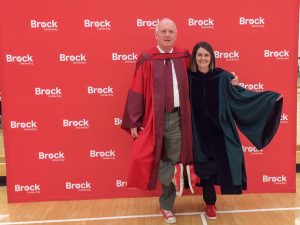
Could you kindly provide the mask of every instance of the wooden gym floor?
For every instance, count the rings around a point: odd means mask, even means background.
[[[21,203],[7,204],[6,187],[0,187],[0,225],[28,224],[89,225],[155,225],[166,224],[161,217],[159,211],[158,197],[144,198],[110,199],[94,200],[68,201],[39,202],[35,203]],[[222,196],[218,195],[217,207],[218,213],[218,218],[214,221],[206,219],[203,212],[204,206],[201,196],[184,196],[177,198],[175,206],[175,212],[177,216],[177,225],[205,225],[209,224],[218,225],[300,225],[300,193],[270,194],[247,194],[235,196]],[[297,177],[297,190],[300,190],[300,175],[298,172]]]

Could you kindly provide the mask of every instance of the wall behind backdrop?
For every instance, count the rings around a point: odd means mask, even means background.
[[[249,185],[248,192],[295,192],[296,103],[298,20],[299,0],[280,1],[262,0],[243,1],[237,0],[219,1],[164,1],[156,0],[148,1],[134,0],[130,1],[64,0],[58,1],[22,0],[0,0],[1,37],[0,41],[1,57],[0,64],[3,110],[3,124],[6,155],[8,198],[9,202],[15,202],[147,196],[156,196],[157,192],[149,192],[126,188],[127,175],[131,157],[132,140],[120,127],[124,104],[137,57],[143,51],[155,45],[154,30],[159,18],[169,17],[177,23],[178,33],[177,46],[191,49],[197,41],[209,41],[214,47],[217,59],[217,65],[238,75],[241,83],[245,88],[255,91],[274,90],[284,95],[284,105],[280,128],[272,143],[264,149],[257,149],[242,136],[242,141],[246,162]]]

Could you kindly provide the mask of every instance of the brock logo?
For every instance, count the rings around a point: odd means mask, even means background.
[[[88,129],[89,127],[89,121],[86,119],[81,120],[77,121],[70,120],[66,119],[64,119],[63,122],[63,127],[73,127],[77,129]]]
[[[16,184],[15,186],[14,184],[14,191],[17,192],[26,192],[30,194],[39,193],[40,193],[41,189],[39,184],[25,185]]]
[[[115,159],[116,157],[116,151],[111,149],[112,150],[102,151],[90,150],[90,157],[93,158],[111,159]]]
[[[62,96],[62,91],[61,89],[57,87],[50,89],[48,89],[36,87],[35,90],[35,95],[40,96],[46,96],[52,98],[50,97],[55,98],[61,98]]]
[[[109,86],[105,87],[98,87],[88,86],[87,90],[89,95],[94,95],[96,94],[102,96],[113,96],[114,92],[113,88]]]
[[[127,187],[127,181],[120,180],[116,180],[116,187],[118,188],[122,188]]]
[[[106,19],[101,21],[97,21],[86,19],[84,21],[84,27],[87,28],[94,28],[98,30],[109,30],[107,31],[111,30],[111,21],[110,21]]]
[[[206,19],[197,19],[189,18],[188,21],[188,26],[195,26],[203,28],[214,28],[214,20],[210,18]]]
[[[249,25],[253,27],[264,27],[265,23],[265,19],[263,17],[255,18],[250,18],[240,17],[239,20],[239,24],[242,26]]]
[[[64,153],[60,151],[59,152],[51,153],[53,152],[49,153],[43,152],[38,152],[38,156],[39,160],[49,160],[54,162],[57,161],[64,161],[65,159]]]
[[[288,123],[288,115],[284,113],[282,113],[280,122],[283,123]]]
[[[65,184],[65,189],[68,190],[86,191],[91,191],[92,187],[91,182],[86,181],[86,182],[81,183],[77,183],[67,182]]]
[[[290,52],[286,49],[280,51],[270,50],[266,49],[268,50],[264,50],[264,57],[267,58],[271,58],[279,60],[289,60],[290,58]]]
[[[253,146],[254,147],[248,146],[242,146],[243,152],[247,153],[245,152],[247,152],[251,154],[263,154],[263,149],[257,149],[257,148]]]
[[[122,119],[120,118],[114,118],[114,125],[119,126],[122,124]]]
[[[15,129],[31,130],[32,130],[36,131],[38,127],[36,121],[30,120],[32,121],[24,122],[10,121],[10,128]]]
[[[137,27],[148,27],[150,29],[155,29],[158,24],[159,20],[160,19],[150,20],[137,19],[136,23]]]
[[[6,62],[9,63],[19,63],[21,65],[33,65],[34,61],[33,60],[33,56],[29,54],[25,55],[18,55],[6,54]]]
[[[239,83],[240,86],[246,89],[254,91],[263,91],[264,89],[264,84],[260,82],[258,83],[253,84]]]
[[[239,59],[239,52],[235,50],[233,51],[227,52],[215,51],[214,54],[215,52],[215,57],[218,59],[224,59],[228,61],[238,61]]]
[[[30,20],[30,25],[32,29],[42,29],[46,31],[57,31],[58,29],[58,24],[57,24],[58,22],[54,20],[48,21],[44,21]]]
[[[133,52],[133,53],[126,54],[112,53],[112,61],[124,61],[126,63],[135,63],[138,58],[138,55],[137,54]]]
[[[86,55],[82,53],[75,55],[69,55],[62,53],[60,53],[59,56],[59,61],[62,62],[69,62],[75,64],[86,64],[87,62]]]
[[[273,176],[263,175],[262,178],[263,183],[267,183],[282,184],[287,184],[287,176],[286,176],[282,174],[283,175],[277,176]]]

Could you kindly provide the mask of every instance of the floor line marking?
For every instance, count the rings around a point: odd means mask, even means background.
[[[228,213],[240,213],[255,212],[259,212],[276,211],[283,211],[300,210],[300,207],[294,207],[290,208],[277,208],[261,209],[257,209],[241,210],[231,210],[221,211],[217,211],[217,213],[225,214]]]
[[[201,217],[201,220],[203,225],[208,225],[206,220],[205,213],[203,212],[200,213]]]
[[[145,215],[141,215],[119,216],[103,217],[87,218],[68,219],[54,220],[48,220],[32,221],[10,222],[0,222],[0,225],[15,225],[24,224],[53,223],[57,223],[74,222],[87,221],[108,220],[127,219],[142,218],[161,217],[161,214],[146,214]],[[260,209],[238,210],[217,211],[218,214],[240,213],[259,212],[263,212],[270,211],[268,212],[277,211],[295,211],[300,210],[300,207],[294,207],[292,208],[274,208]],[[203,225],[207,225],[207,223],[204,212],[189,212],[185,213],[175,213],[175,215],[179,216],[200,215],[203,223]]]

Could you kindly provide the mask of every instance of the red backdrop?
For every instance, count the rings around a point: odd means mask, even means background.
[[[111,1],[83,0],[43,1],[0,0],[1,32],[1,58],[0,65],[3,111],[3,122],[7,169],[8,201],[13,202],[40,201],[49,200],[106,198],[156,195],[158,192],[146,192],[126,188],[126,181],[131,155],[132,140],[119,126],[127,93],[137,57],[140,52],[155,45],[154,28],[159,18],[168,17],[177,22],[178,34],[177,46],[191,49],[195,43],[201,40],[210,42],[215,48],[218,65],[238,75],[243,86],[254,91],[275,90],[285,95],[282,122],[275,139],[266,149],[258,150],[242,137],[249,182],[249,192],[295,192],[296,103],[297,56],[299,0],[280,1],[261,0],[243,1],[238,0],[222,1],[161,1],[157,0],[149,1],[133,0],[129,2],[118,0]]]

